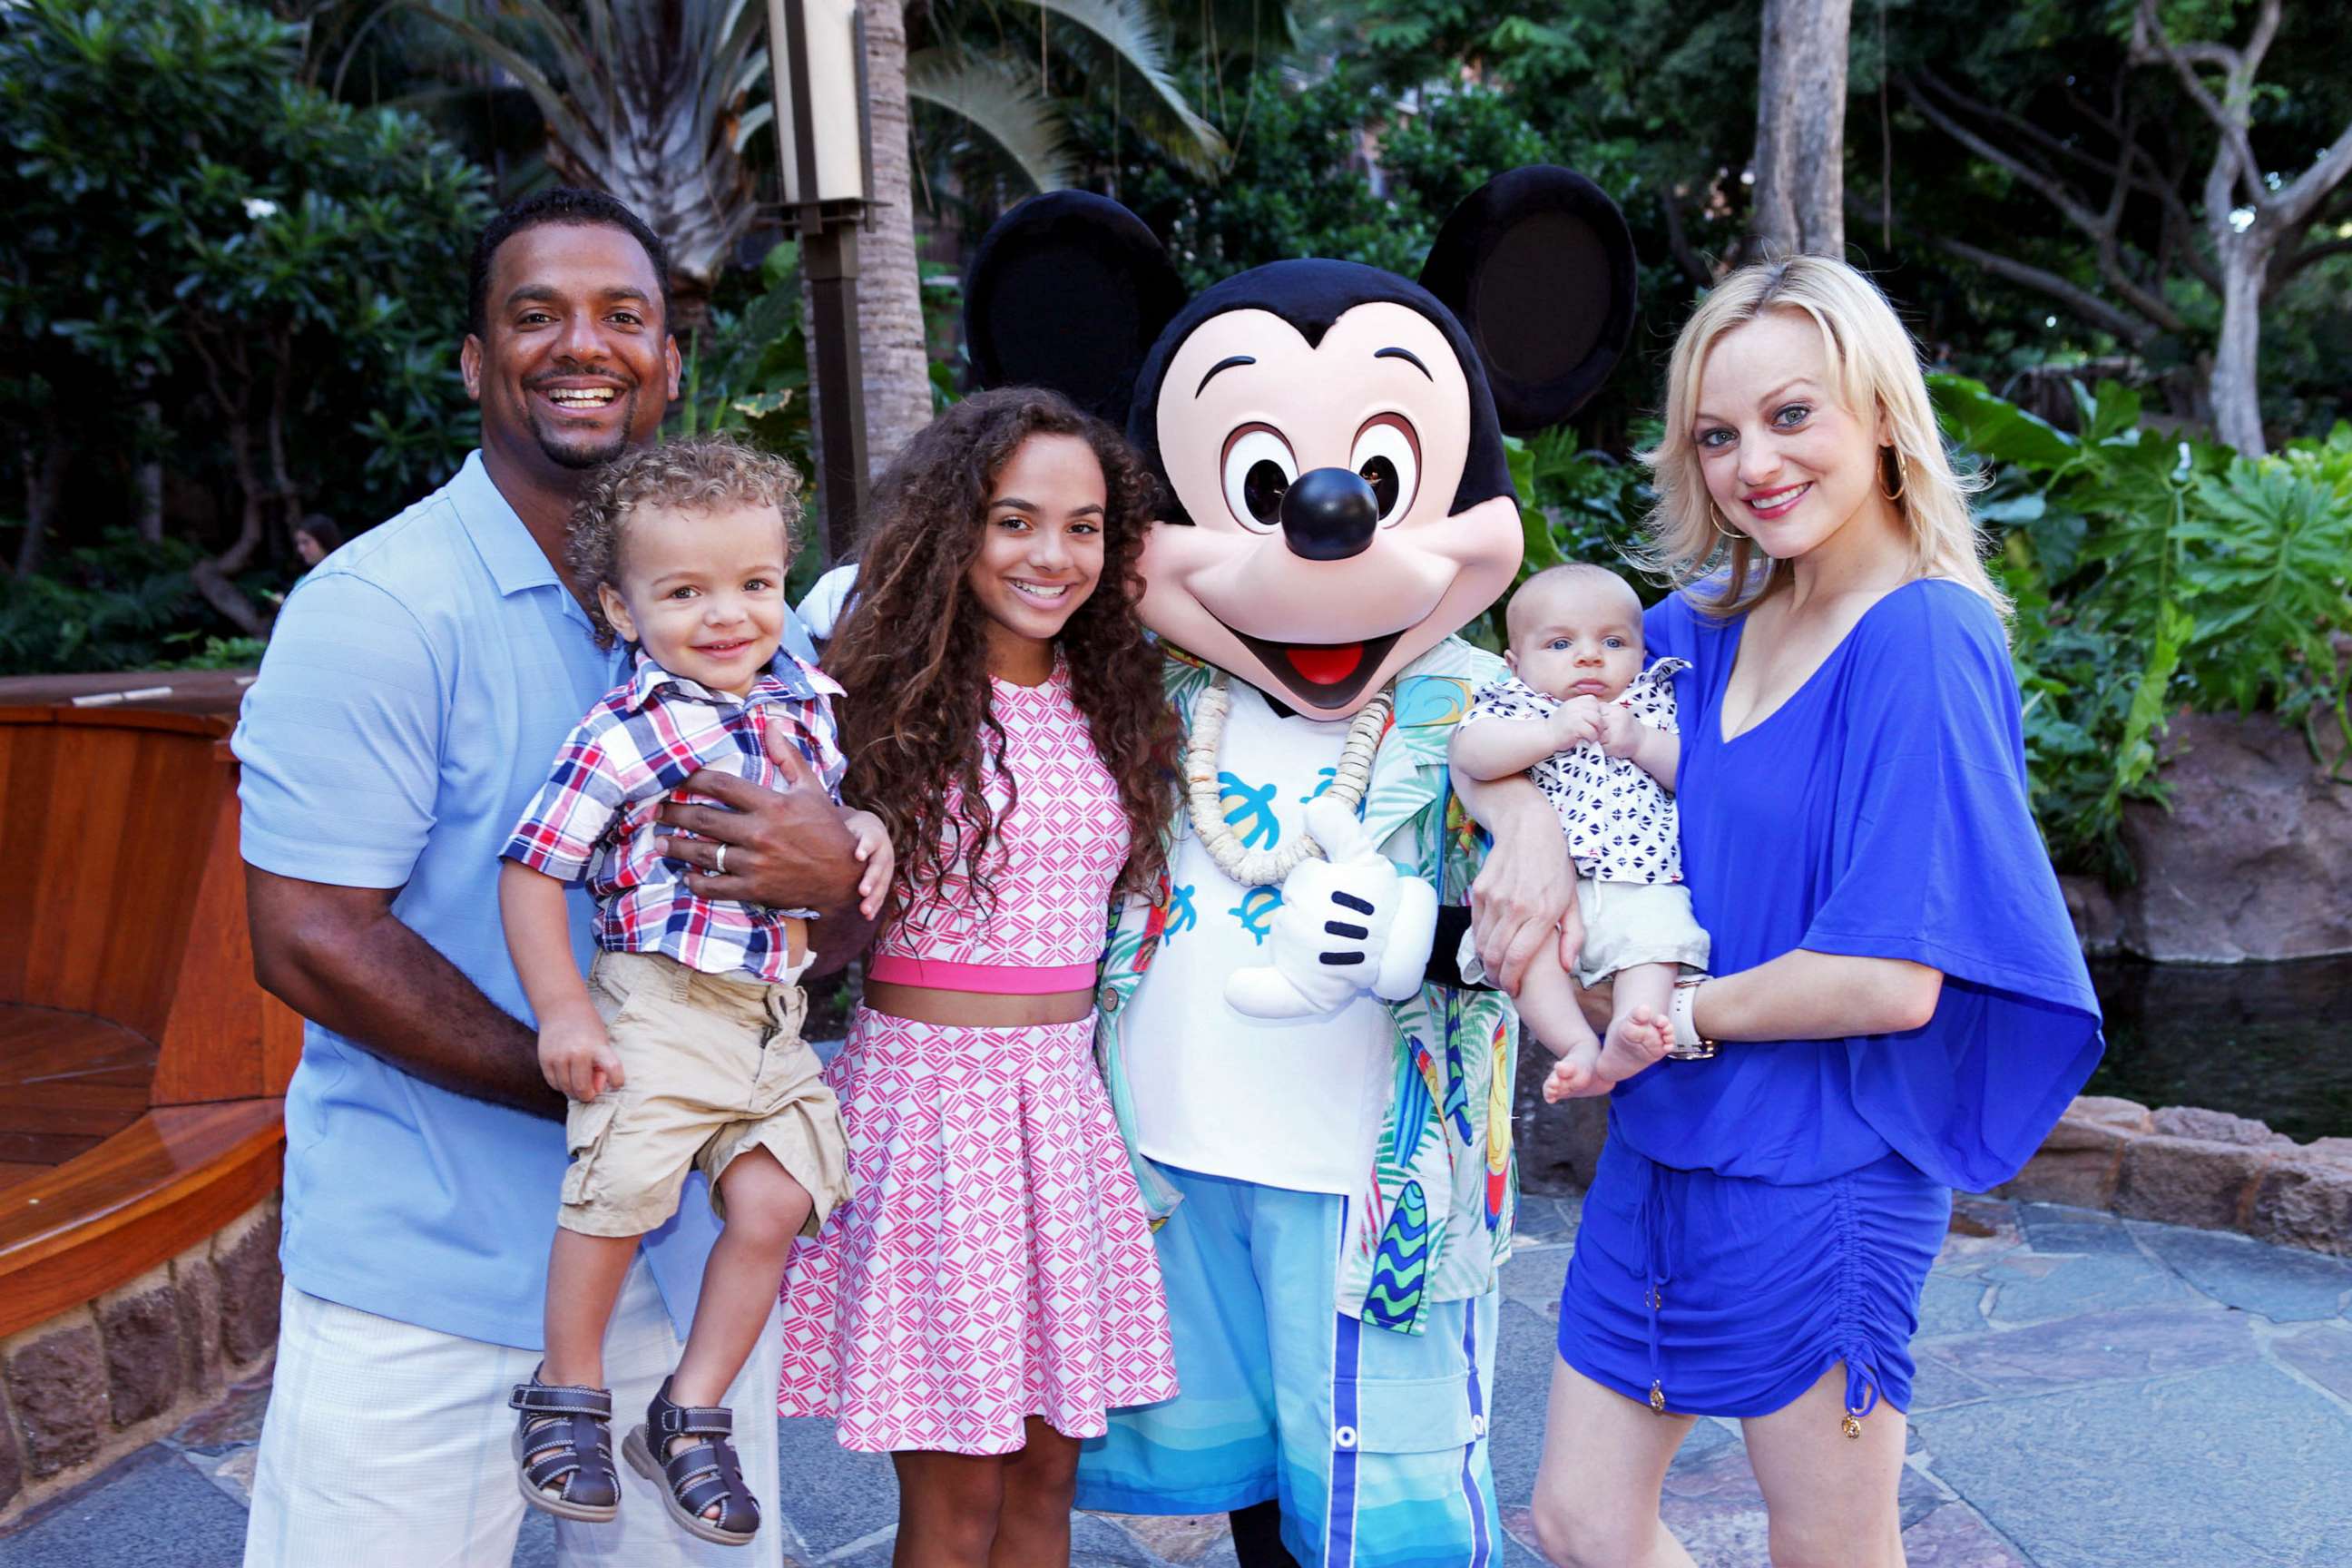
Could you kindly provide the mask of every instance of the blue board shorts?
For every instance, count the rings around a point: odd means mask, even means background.
[[[1154,1236],[1168,1298],[1180,1393],[1171,1402],[1109,1412],[1108,1435],[1082,1444],[1076,1500],[1079,1507],[1141,1514],[1219,1513],[1278,1500],[1286,1547],[1304,1568],[1486,1568],[1503,1555],[1486,1438],[1498,1310],[1496,1295],[1434,1303],[1422,1336],[1373,1327],[1336,1310],[1339,1252],[1349,1235],[1349,1197],[1276,1188],[1161,1166],[1184,1200]]]
[[[1786,1407],[1840,1362],[1846,1366],[1848,1415],[1865,1416],[1880,1400],[1907,1413],[1915,1365],[1909,1350],[1926,1279],[1948,1232],[1952,1194],[1897,1154],[1823,1182],[1786,1185],[1656,1164],[1612,1135],[1602,1147],[1562,1291],[1559,1352],[1570,1368],[1627,1397],[1672,1413],[1749,1418]]]

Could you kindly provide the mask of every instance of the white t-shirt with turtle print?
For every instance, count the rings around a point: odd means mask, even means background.
[[[1610,757],[1597,742],[1584,743],[1540,761],[1527,771],[1557,811],[1580,876],[1601,881],[1668,885],[1682,882],[1677,807],[1673,794],[1631,758]],[[1666,733],[1679,733],[1672,675],[1691,667],[1686,659],[1661,658],[1638,674],[1612,701],[1630,711],[1638,721]],[[1459,723],[1464,727],[1486,719],[1533,721],[1549,718],[1563,700],[1538,692],[1513,676],[1482,689]]]

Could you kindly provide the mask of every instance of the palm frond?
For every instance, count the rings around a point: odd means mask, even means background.
[[[1003,59],[979,55],[958,57],[936,47],[911,51],[906,67],[908,99],[930,104],[963,120],[999,146],[1040,192],[1069,185],[1076,167],[1064,148],[1064,124],[1051,101],[1036,90],[1033,82]]]
[[[1165,116],[1181,133],[1161,138],[1170,155],[1194,174],[1212,174],[1228,150],[1223,136],[1195,111],[1169,75],[1167,31],[1155,8],[1139,0],[1034,0],[1040,7],[1069,19],[1097,37],[1149,86]]]

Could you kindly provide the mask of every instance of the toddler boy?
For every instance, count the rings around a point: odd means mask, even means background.
[[[651,447],[610,466],[583,500],[570,536],[574,580],[593,588],[599,642],[631,645],[635,672],[583,719],[506,847],[499,892],[509,944],[538,1023],[540,1060],[548,1082],[569,1096],[567,1170],[549,1270],[543,1366],[509,1399],[521,1414],[513,1445],[523,1494],[533,1505],[573,1520],[611,1520],[619,1506],[602,1361],[603,1334],[639,1237],[674,1214],[688,1169],[702,1169],[725,1229],[711,1252],[681,1362],[623,1447],[631,1466],[663,1488],[671,1516],[696,1537],[729,1545],[751,1540],[759,1512],[739,1470],[724,1397],[773,1308],[790,1248],[846,1195],[845,1141],[836,1104],[801,1035],[809,912],[698,898],[678,864],[659,855],[659,809],[698,768],[721,768],[766,787],[822,787],[835,796],[844,764],[828,701],[841,688],[779,647],[799,477],[781,460],[723,439]],[[845,811],[866,869],[859,895],[869,917],[887,889],[892,853],[878,818]],[[596,900],[594,963],[584,984],[569,946],[566,886],[585,880]],[[762,743],[769,729],[788,734],[805,768],[778,768]]]

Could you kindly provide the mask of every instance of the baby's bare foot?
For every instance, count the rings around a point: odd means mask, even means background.
[[[1546,1103],[1557,1103],[1567,1099],[1586,1097],[1606,1089],[1597,1069],[1601,1054],[1601,1042],[1588,1034],[1585,1042],[1570,1047],[1547,1076],[1542,1091]]]
[[[1597,1076],[1609,1082],[1622,1081],[1662,1059],[1671,1041],[1670,1026],[1664,1019],[1656,1016],[1643,1005],[1631,1014],[1612,1019],[1597,1064]]]

